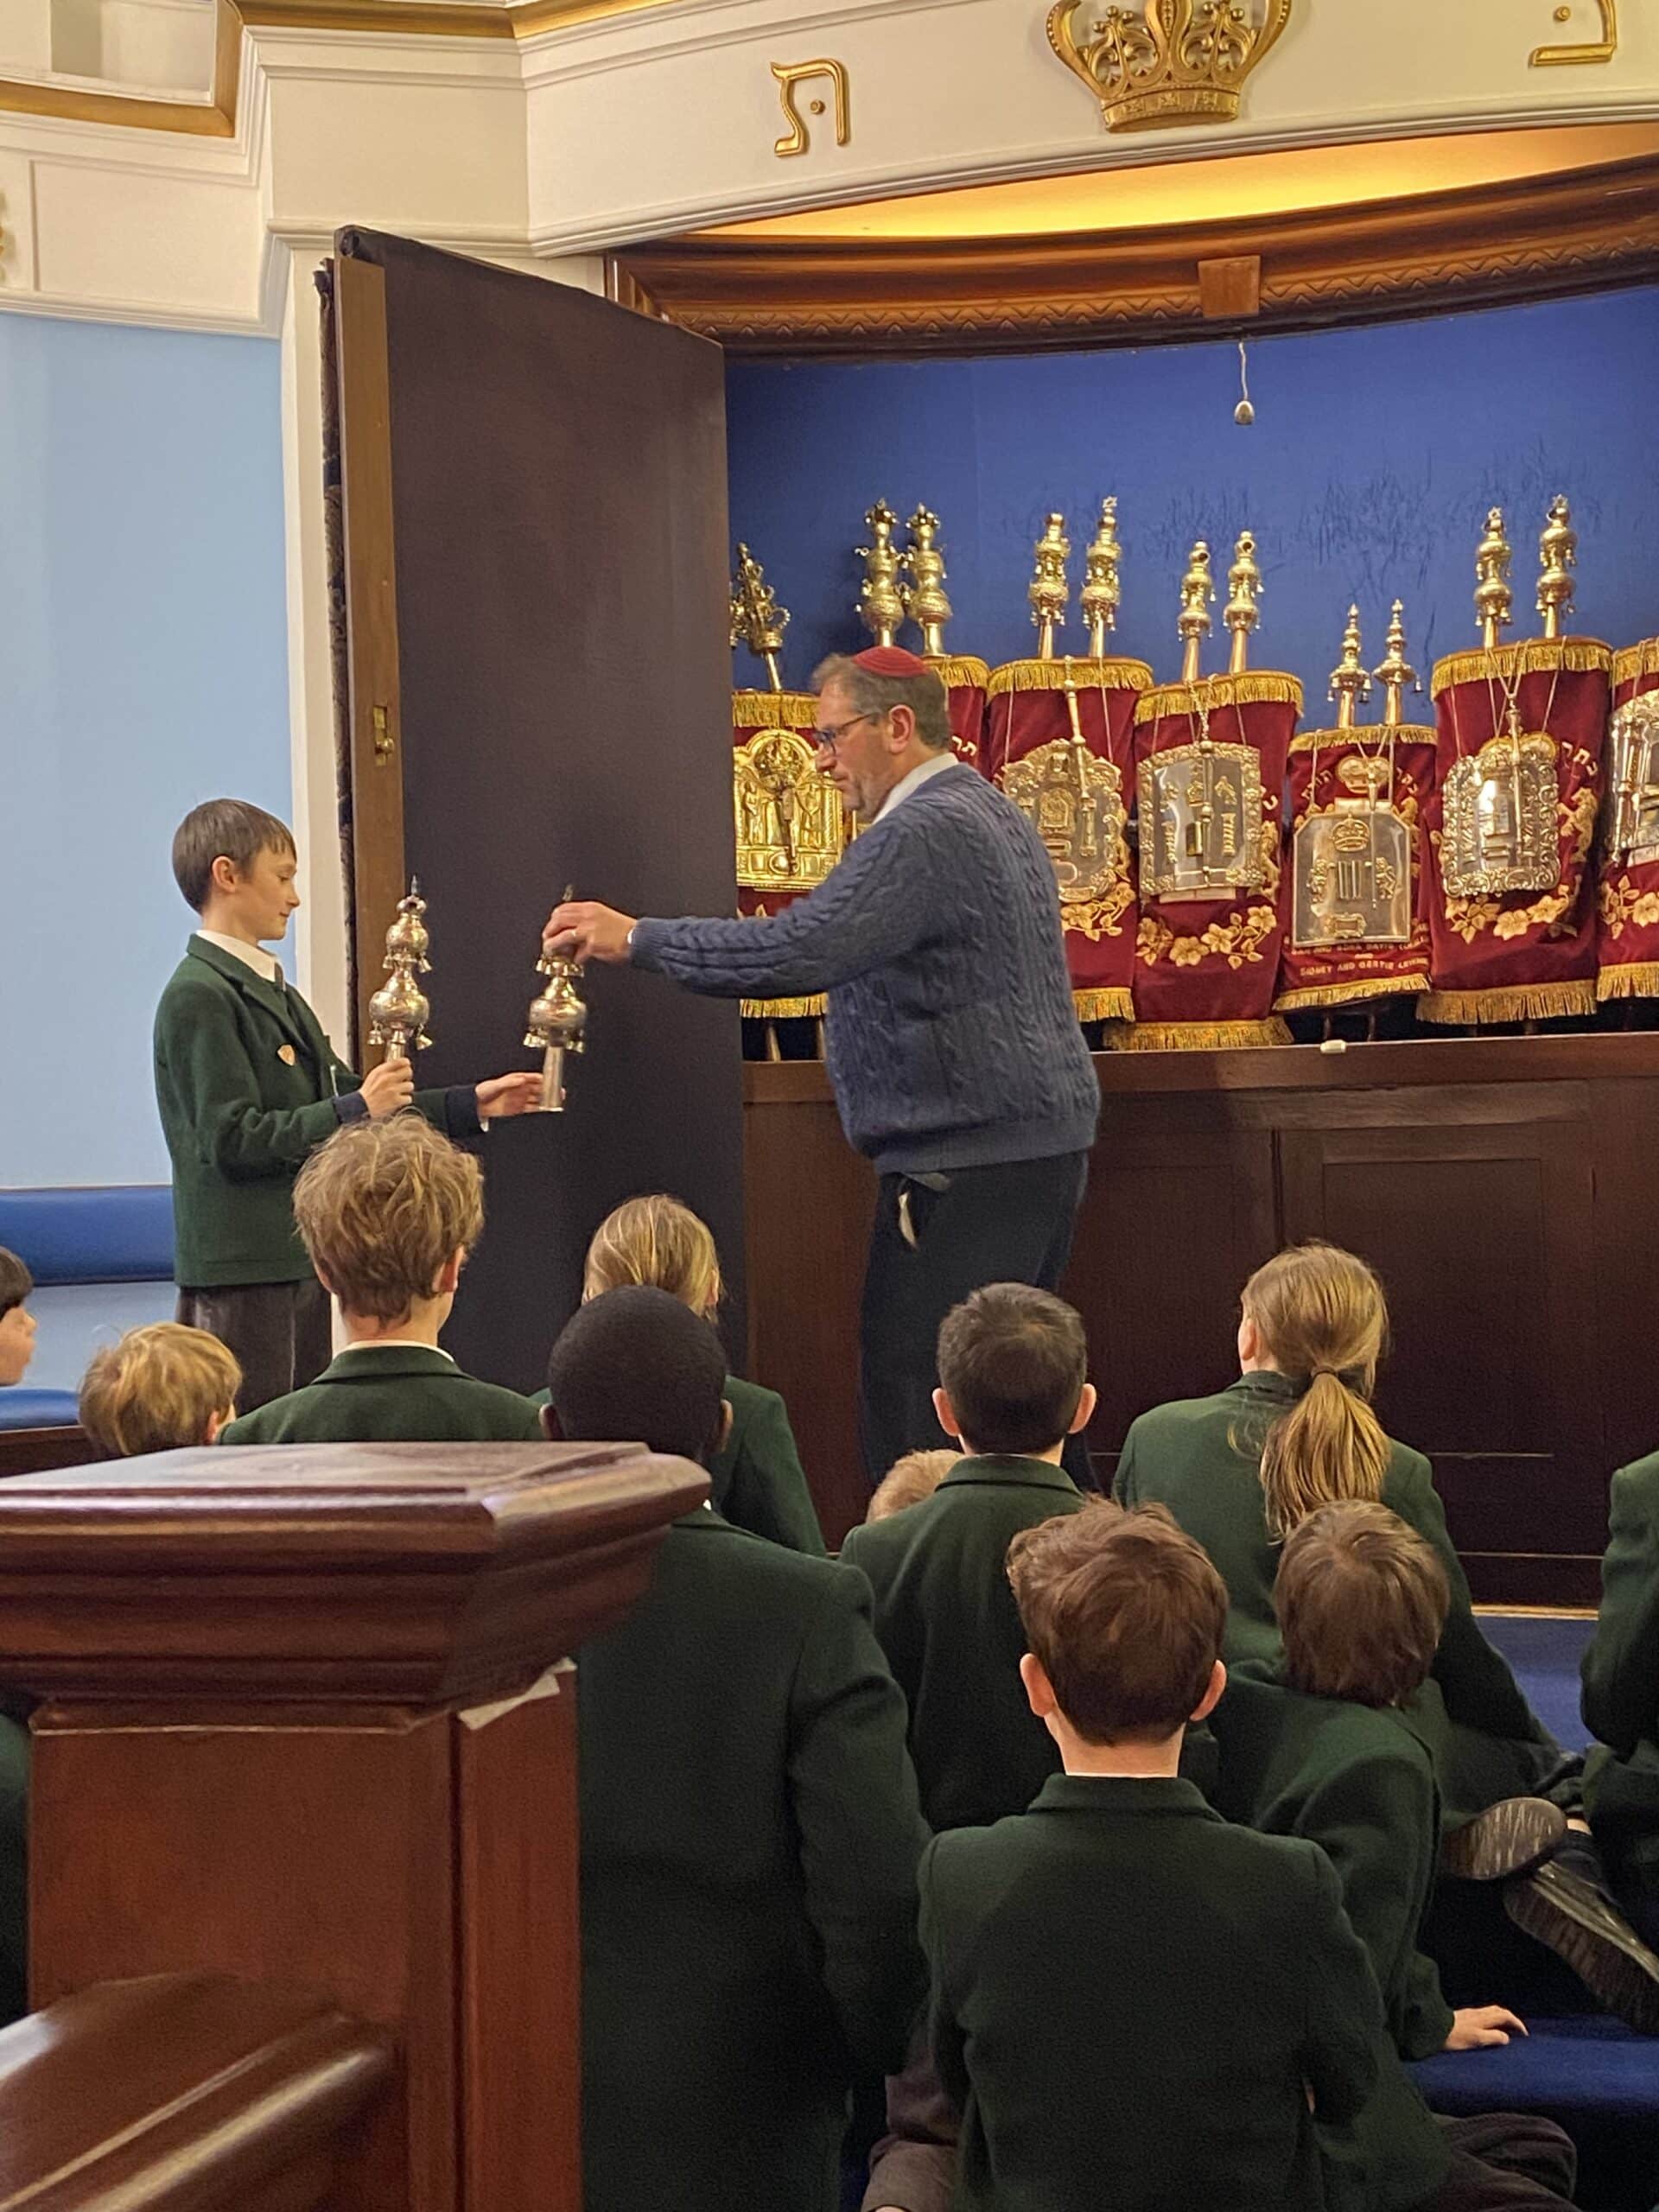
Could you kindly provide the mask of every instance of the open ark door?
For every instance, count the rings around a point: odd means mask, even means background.
[[[326,352],[339,435],[346,647],[341,753],[359,1039],[382,970],[385,934],[411,872],[429,903],[433,1046],[416,1058],[421,1084],[468,1082],[537,1062],[522,1043],[543,920],[564,887],[639,914],[736,912],[730,768],[727,515],[722,357],[717,346],[576,290],[360,230],[337,236]],[[470,1370],[522,1389],[539,1387],[550,1338],[575,1305],[587,1239],[605,1212],[631,1194],[668,1189],[693,1206],[714,1229],[734,1297],[728,1338],[741,1346],[742,1223],[740,1034],[736,1005],[691,998],[655,977],[596,966],[587,970],[587,1053],[569,1063],[566,1112],[494,1124],[481,1141],[488,1218],[445,1340]]]

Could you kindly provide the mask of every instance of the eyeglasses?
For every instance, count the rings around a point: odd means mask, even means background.
[[[847,733],[861,721],[880,719],[879,715],[865,711],[835,726],[828,728],[815,728],[812,733],[815,744],[819,750],[837,751]]]

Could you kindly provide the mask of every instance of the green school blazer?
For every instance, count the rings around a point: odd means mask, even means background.
[[[313,1272],[293,1223],[292,1184],[306,1158],[341,1124],[335,1101],[359,1090],[359,1079],[339,1059],[310,1007],[292,987],[268,983],[238,959],[195,935],[162,995],[154,1027],[154,1073],[158,1107],[172,1166],[176,1281],[186,1289],[305,1281]],[[417,1091],[416,1108],[453,1138],[477,1135],[480,1128],[473,1088]]]
[[[1018,1531],[1081,1508],[1083,1497],[1060,1467],[1040,1460],[990,1455],[958,1460],[931,1497],[881,1522],[856,1528],[846,1537],[840,1557],[866,1573],[874,1592],[876,1633],[909,1706],[909,1739],[926,1819],[935,1830],[985,1822],[1025,1808],[1059,1765],[1058,1755],[1046,1730],[1030,1711],[1017,1669],[1027,1644],[1006,1573],[1007,1545]]]
[[[1211,1802],[1228,1818],[1268,1834],[1298,1836],[1319,1845],[1336,1868],[1348,1917],[1371,1959],[1394,2045],[1403,2059],[1421,2059],[1442,2050],[1453,2021],[1433,1962],[1419,1949],[1419,1936],[1433,1893],[1440,1834],[1440,1799],[1433,1754],[1438,1691],[1430,1684],[1409,1708],[1377,1709],[1310,1696],[1290,1688],[1266,1663],[1248,1661],[1232,1673],[1210,1723],[1220,1755]]]
[[[1280,1548],[1268,1535],[1258,1471],[1260,1441],[1272,1421],[1300,1395],[1297,1383],[1273,1371],[1250,1373],[1212,1397],[1171,1402],[1144,1414],[1131,1425],[1118,1465],[1113,1494],[1127,1507],[1160,1501],[1208,1553],[1228,1586],[1230,1602],[1224,1656],[1229,1665],[1251,1659],[1276,1667],[1283,1657],[1272,1601]],[[1447,1575],[1452,1601],[1433,1670],[1443,1696],[1447,1725],[1437,1757],[1445,1821],[1451,1826],[1504,1796],[1532,1791],[1560,1758],[1560,1748],[1531,1711],[1510,1669],[1475,1622],[1467,1580],[1451,1542],[1428,1460],[1394,1440],[1381,1501],[1433,1545]]]
[[[1617,1471],[1611,1484],[1610,1541],[1602,1567],[1602,1595],[1596,1630],[1581,1662],[1582,1713],[1586,1726],[1599,1741],[1586,1764],[1585,1792],[1587,1815],[1611,1873],[1620,1889],[1633,1888],[1659,1906],[1659,1453]]]
[[[723,1449],[709,1462],[712,1501],[715,1510],[735,1526],[797,1551],[821,1558],[824,1554],[823,1538],[795,1442],[785,1400],[777,1393],[739,1376],[728,1376],[723,1394],[733,1412],[732,1428]]]
[[[340,1353],[314,1383],[268,1403],[226,1427],[219,1440],[225,1445],[389,1441],[438,1442],[536,1441],[543,1436],[537,1410],[525,1396],[466,1375],[446,1353],[423,1346],[369,1346]]]
[[[963,2114],[954,2212],[1386,2212],[1421,2202],[1446,2171],[1444,2141],[1389,2044],[1371,1967],[1344,1912],[1337,1875],[1317,1847],[1228,1825],[1185,1780],[1052,1777],[1027,1814],[937,1837],[921,1864],[921,1929],[931,1973],[931,2034],[938,2071]]]
[[[578,1652],[583,2033],[583,2136],[586,2212],[834,2212],[849,2090],[855,2076],[898,2068],[925,1989],[915,1928],[917,1860],[926,1840],[905,1743],[904,1704],[870,1629],[868,1586],[859,1573],[739,1532],[706,1507],[676,1522],[664,1542],[651,1592],[626,1623]]]

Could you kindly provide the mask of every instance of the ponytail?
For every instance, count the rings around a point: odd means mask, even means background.
[[[1269,1427],[1261,1449],[1260,1472],[1268,1529],[1275,1540],[1284,1540],[1310,1512],[1332,1503],[1379,1501],[1392,1448],[1369,1400],[1387,1334],[1387,1307],[1381,1284],[1365,1262],[1329,1244],[1311,1243],[1283,1251],[1252,1276],[1243,1294],[1243,1312],[1255,1322],[1264,1354],[1276,1370],[1306,1387],[1295,1402]]]

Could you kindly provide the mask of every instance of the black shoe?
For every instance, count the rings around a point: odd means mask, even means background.
[[[1519,1927],[1550,1948],[1569,1966],[1599,2003],[1643,2035],[1659,2035],[1659,1956],[1640,1940],[1605,1892],[1557,1862],[1549,1862],[1508,1885],[1503,1893],[1506,1913]]]
[[[1489,1882],[1528,1873],[1554,1854],[1567,1836],[1567,1816],[1559,1807],[1537,1796],[1518,1796],[1502,1801],[1444,1837],[1440,1850],[1440,1872],[1444,1876],[1477,1882]]]

